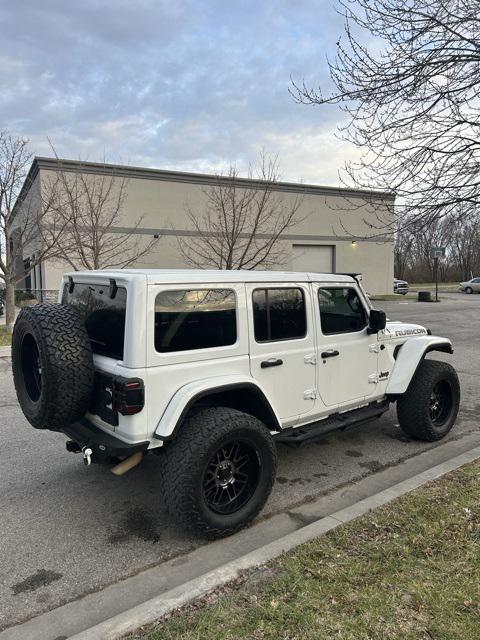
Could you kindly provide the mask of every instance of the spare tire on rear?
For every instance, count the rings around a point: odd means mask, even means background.
[[[14,327],[12,343],[12,368],[17,397],[24,414],[32,426],[39,429],[59,430],[83,417],[88,409],[93,391],[94,371],[91,344],[84,324],[78,313],[72,307],[61,304],[39,304],[24,309],[20,312]]]

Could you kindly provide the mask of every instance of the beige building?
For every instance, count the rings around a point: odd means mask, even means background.
[[[299,216],[303,220],[281,237],[285,248],[286,261],[274,268],[282,270],[351,273],[362,273],[365,289],[372,294],[393,292],[393,241],[391,236],[371,229],[378,226],[380,220],[392,220],[394,199],[393,194],[334,188],[308,184],[277,182],[274,189],[286,204],[301,197]],[[126,195],[119,224],[108,231],[115,234],[133,228],[137,219],[142,218],[141,224],[135,231],[141,242],[148,243],[152,238],[156,239],[151,253],[133,265],[138,267],[183,268],[188,267],[179,250],[178,241],[195,233],[185,209],[201,214],[205,209],[208,190],[228,179],[219,176],[123,166],[61,160],[61,172],[113,176],[120,182],[126,179]],[[19,199],[19,204],[41,202],[37,196],[43,184],[53,179],[60,163],[54,158],[35,158]],[[37,267],[19,288],[48,291],[57,289],[63,272],[73,270],[68,264],[50,260]],[[261,184],[254,180],[238,178],[241,188],[260,188]],[[28,261],[33,249],[24,250],[24,261]]]

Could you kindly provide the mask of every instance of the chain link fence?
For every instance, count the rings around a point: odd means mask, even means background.
[[[35,301],[40,303],[49,302],[57,303],[58,297],[58,290],[36,289],[17,289],[15,292],[15,301],[18,306],[30,303],[34,305]]]

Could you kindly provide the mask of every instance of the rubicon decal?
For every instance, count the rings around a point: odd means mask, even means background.
[[[399,330],[395,331],[395,335],[398,336],[418,335],[423,334],[427,334],[427,330],[423,328],[417,328],[415,329],[407,329]]]
[[[389,377],[389,371],[383,371],[379,373],[379,380],[386,379]]]

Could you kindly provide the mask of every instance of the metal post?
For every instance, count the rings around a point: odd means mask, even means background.
[[[435,301],[438,302],[438,257],[437,255],[434,259],[435,271]]]

